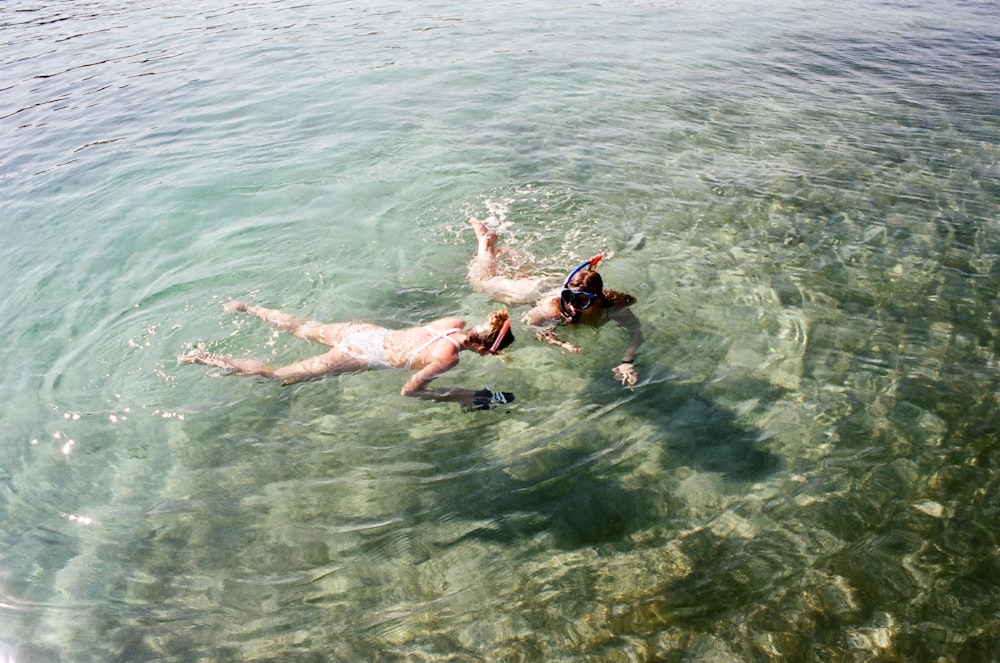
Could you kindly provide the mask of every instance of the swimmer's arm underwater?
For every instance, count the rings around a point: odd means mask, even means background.
[[[557,336],[551,325],[555,324],[563,318],[561,314],[555,299],[547,298],[533,307],[522,316],[522,322],[527,326],[536,328],[535,335],[538,340],[556,345],[569,352],[579,352],[581,348],[568,342],[564,341]]]
[[[439,402],[452,402],[457,403],[465,409],[476,409],[489,410],[493,404],[505,404],[514,400],[514,394],[507,392],[496,392],[489,388],[478,390],[456,387],[428,387],[431,381],[458,363],[457,357],[454,361],[447,361],[435,362],[420,370],[408,380],[401,391],[401,395]]]
[[[621,364],[612,370],[616,378],[621,381],[623,386],[632,386],[636,384],[638,377],[634,365],[635,359],[643,341],[640,321],[629,308],[616,308],[611,311],[610,316],[630,334],[630,340],[623,356]]]
[[[553,329],[549,328],[550,329],[544,329],[536,332],[536,338],[541,341],[556,345],[569,352],[580,352],[581,348],[568,342],[564,341],[558,337]]]

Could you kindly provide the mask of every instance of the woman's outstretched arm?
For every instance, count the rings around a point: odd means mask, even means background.
[[[575,345],[561,339],[555,333],[554,329],[548,328],[536,332],[536,338],[541,341],[556,345],[569,352],[580,352],[581,348]]]
[[[610,317],[623,327],[630,335],[629,343],[626,349],[621,362],[613,371],[614,375],[625,386],[632,386],[636,384],[638,378],[634,363],[638,352],[643,342],[643,337],[640,321],[628,307],[611,309]]]
[[[406,382],[401,391],[401,395],[443,402],[455,402],[465,405],[471,405],[473,390],[455,387],[443,388],[429,388],[430,383],[439,376],[452,368],[459,363],[457,353],[454,358],[449,360],[436,360],[417,372]]]
[[[457,364],[458,360],[457,355],[453,361],[439,361],[429,365],[412,376],[403,387],[401,395],[439,402],[449,402],[456,403],[467,409],[480,409],[487,410],[496,404],[505,404],[514,401],[514,394],[507,392],[497,392],[488,387],[479,390],[457,387],[430,387],[430,382]]]

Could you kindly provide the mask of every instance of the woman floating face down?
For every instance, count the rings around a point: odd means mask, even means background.
[[[637,301],[632,295],[604,288],[603,279],[595,268],[603,257],[599,254],[580,264],[568,274],[560,288],[543,291],[544,278],[508,278],[499,274],[497,267],[498,252],[496,248],[497,236],[480,221],[473,218],[471,222],[478,239],[478,250],[469,267],[469,279],[474,289],[489,295],[495,300],[511,305],[534,303],[533,307],[525,313],[522,319],[528,325],[540,328],[535,337],[571,352],[579,352],[580,348],[559,338],[553,328],[560,324],[586,324],[598,327],[608,320],[614,320],[629,332],[630,339],[620,364],[612,370],[614,376],[625,386],[632,386],[638,381],[634,363],[636,355],[643,341],[640,322],[629,307]]]
[[[280,366],[271,366],[260,360],[216,355],[199,346],[178,358],[179,364],[195,363],[223,369],[234,375],[259,375],[288,384],[334,375],[387,368],[397,368],[417,371],[403,386],[402,395],[443,402],[454,402],[471,409],[489,409],[494,405],[514,401],[513,393],[495,391],[488,387],[478,390],[455,387],[429,387],[430,382],[459,363],[459,352],[468,350],[481,355],[495,355],[514,342],[507,310],[493,311],[486,322],[465,331],[465,320],[455,317],[439,318],[419,327],[395,330],[361,322],[329,323],[298,319],[284,312],[239,302],[230,302],[225,310],[244,312],[257,317],[304,340],[329,346],[329,351],[300,361]]]

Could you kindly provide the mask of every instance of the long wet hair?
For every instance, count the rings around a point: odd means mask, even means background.
[[[627,307],[633,305],[637,301],[635,297],[629,294],[617,291],[604,289],[603,280],[599,272],[588,270],[582,270],[571,278],[567,286],[572,289],[587,292],[595,295],[596,299],[595,303],[603,307]]]
[[[503,328],[505,323],[509,321],[509,313],[505,308],[490,313],[486,322],[470,329],[466,336],[466,343],[469,347],[478,351],[491,349],[496,341]],[[499,352],[513,343],[515,339],[512,331],[509,327],[495,350]]]

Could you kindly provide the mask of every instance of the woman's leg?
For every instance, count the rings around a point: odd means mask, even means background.
[[[470,222],[476,234],[478,243],[477,252],[469,266],[469,279],[473,286],[491,278],[496,275],[496,252],[495,245],[498,240],[496,233],[488,229],[482,221],[472,218]]]
[[[364,360],[353,357],[337,349],[283,366],[272,367],[259,360],[250,358],[244,359],[212,354],[201,348],[197,348],[191,352],[177,358],[180,364],[191,364],[195,363],[225,370],[233,375],[244,376],[258,375],[279,381],[286,385],[306,380],[314,380],[330,375],[364,371],[368,368]]]
[[[241,311],[254,316],[278,328],[289,331],[295,336],[304,340],[332,345],[347,327],[348,323],[324,323],[310,320],[302,321],[291,315],[281,311],[235,301],[228,303],[225,307],[226,312]]]
[[[474,290],[488,295],[494,300],[509,305],[515,305],[531,303],[538,297],[543,278],[525,278],[515,279],[499,276],[497,272],[497,251],[495,246],[499,237],[482,222],[474,218],[470,222],[476,234],[478,242],[477,252],[469,265],[468,279]]]
[[[199,364],[226,370],[234,375],[261,375],[267,377],[272,377],[273,370],[262,361],[254,359],[241,359],[208,353],[203,347],[199,347],[186,354],[179,356],[177,360],[179,364]]]
[[[337,375],[364,371],[368,369],[367,363],[362,359],[351,356],[339,349],[332,349],[328,352],[271,370],[269,376],[285,385],[293,384],[301,381],[318,379],[330,375]]]

